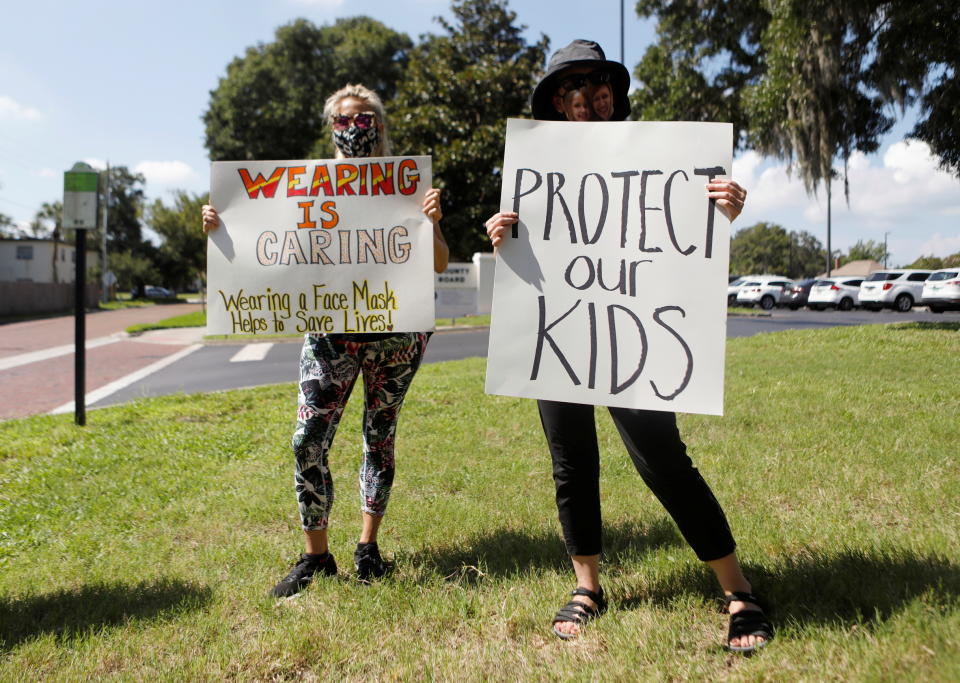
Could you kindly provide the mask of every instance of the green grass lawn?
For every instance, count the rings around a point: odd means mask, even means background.
[[[391,576],[368,587],[353,580],[351,554],[359,527],[356,480],[360,446],[360,401],[350,402],[330,458],[338,494],[331,527],[332,549],[342,567],[338,580],[320,580],[296,600],[276,602],[265,595],[301,549],[289,447],[296,402],[293,384],[206,395],[164,397],[87,413],[88,427],[76,428],[69,415],[0,422],[0,679],[243,680],[547,680],[948,681],[960,679],[960,332],[957,324],[910,324],[791,332],[728,340],[726,416],[680,416],[681,428],[695,460],[728,513],[748,575],[774,605],[778,638],[756,657],[744,658],[721,650],[726,624],[714,582],[633,470],[607,415],[599,414],[606,551],[603,570],[612,608],[576,643],[553,638],[548,622],[573,585],[556,523],[549,463],[532,401],[483,395],[484,361],[475,359],[424,366],[404,407],[397,450],[398,474],[380,545],[396,567]]]
[[[192,327],[200,327],[206,325],[206,315],[205,311],[195,311],[191,313],[170,317],[154,323],[142,323],[133,325],[126,328],[126,332],[136,334],[147,330],[177,328]]]

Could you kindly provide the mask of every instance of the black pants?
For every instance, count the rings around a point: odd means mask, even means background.
[[[722,509],[710,489],[686,453],[686,448],[680,437],[674,413],[610,407],[609,411],[639,474],[673,519],[700,560],[707,561],[721,558],[733,552],[736,545]],[[572,555],[594,555],[602,552],[599,483],[599,455],[593,405],[539,400],[538,405],[544,431],[552,457],[558,512],[568,553]]]

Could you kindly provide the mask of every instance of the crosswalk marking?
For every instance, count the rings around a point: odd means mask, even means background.
[[[255,343],[246,345],[242,348],[230,358],[230,362],[239,362],[262,361],[272,347],[274,343]]]
[[[2,358],[0,358],[0,370],[5,370],[65,355],[73,354],[75,350],[75,344],[69,344]],[[126,335],[121,334],[86,340],[85,348],[89,350],[122,341],[126,338]]]
[[[140,369],[93,391],[86,393],[84,399],[85,405],[89,406],[134,383],[176,362],[199,349],[203,348],[203,344],[193,344],[146,367]],[[60,414],[74,412],[75,408],[74,400],[53,409],[50,414]]]

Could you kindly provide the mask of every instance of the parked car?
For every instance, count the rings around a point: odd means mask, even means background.
[[[921,298],[921,303],[926,306],[934,313],[940,313],[946,310],[960,310],[960,268],[951,268],[934,271],[924,283]]]
[[[769,310],[775,307],[781,300],[787,290],[795,284],[792,280],[778,276],[763,276],[746,281],[740,288],[735,301],[739,304],[749,306],[757,305],[764,310]]]
[[[174,292],[166,288],[157,286],[147,286],[145,289],[145,294],[146,298],[155,299],[173,298],[176,296]]]
[[[784,292],[778,305],[782,307],[788,307],[792,310],[797,310],[802,306],[806,305],[811,288],[816,281],[815,279],[806,279],[795,282],[788,290]]]
[[[859,304],[860,286],[864,278],[838,277],[833,277],[817,280],[810,291],[807,304],[811,310],[823,310],[830,307],[845,311],[850,310]]]
[[[869,310],[878,311],[884,308],[890,308],[902,312],[907,312],[922,298],[923,284],[932,272],[928,270],[904,269],[893,269],[874,272],[863,281],[860,287],[859,300],[862,307]]]
[[[728,287],[727,300],[728,306],[732,306],[736,303],[737,295],[744,283],[760,276],[756,275],[746,275],[744,276],[738,276],[734,279],[728,282]]]

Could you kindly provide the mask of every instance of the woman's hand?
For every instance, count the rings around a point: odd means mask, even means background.
[[[219,226],[219,217],[215,208],[210,205],[202,205],[202,228],[205,234],[215,229]]]
[[[430,188],[427,192],[422,203],[422,212],[436,224],[442,219],[442,212],[440,202],[440,190],[437,188]]]
[[[508,230],[512,229],[512,226],[518,222],[518,214],[515,212],[500,212],[490,217],[485,223],[486,230],[487,234],[491,241],[492,245],[495,249],[500,245],[504,238],[504,233]]]
[[[433,222],[434,266],[435,272],[440,273],[446,270],[449,260],[449,249],[440,227],[440,221],[442,217],[442,212],[440,204],[440,189],[431,187],[427,192],[422,203],[422,211]]]
[[[706,184],[708,198],[715,200],[716,205],[731,222],[737,218],[743,209],[748,192],[733,180],[717,178]]]

